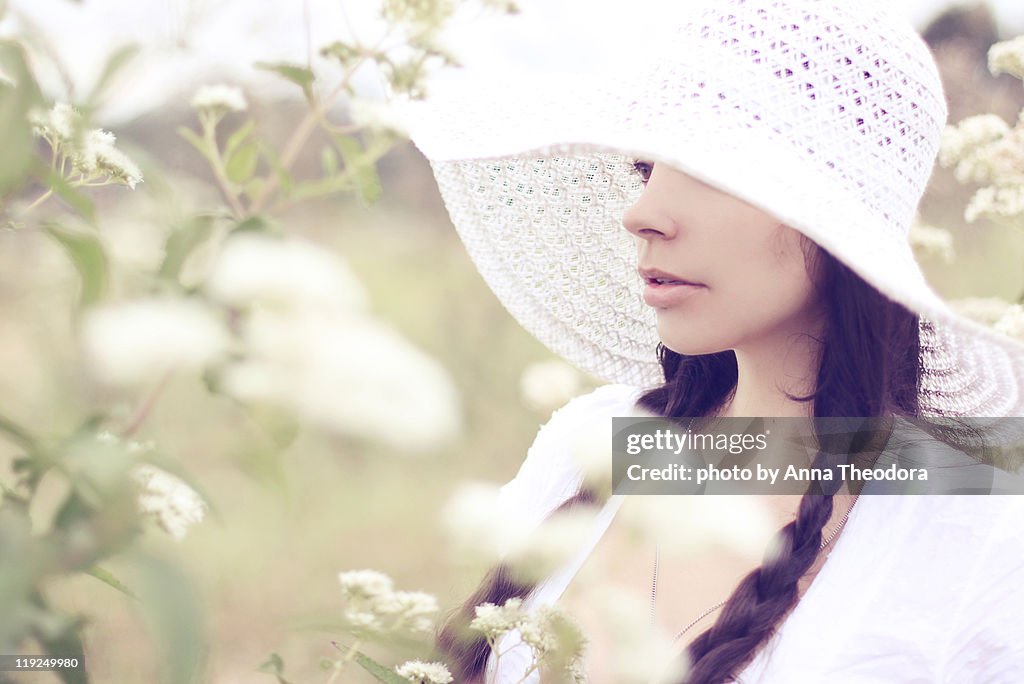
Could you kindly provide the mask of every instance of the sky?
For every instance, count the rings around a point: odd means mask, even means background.
[[[126,0],[9,0],[8,14],[0,23],[0,36],[10,36],[32,29],[48,43],[47,52],[57,56],[63,71],[79,90],[87,90],[101,71],[108,54],[130,40],[142,44],[143,52],[115,83],[109,100],[98,114],[99,123],[111,126],[188,96],[201,84],[223,82],[238,85],[257,97],[290,97],[299,91],[252,67],[255,61],[287,61],[303,63],[321,46],[354,35],[369,43],[380,35],[381,24],[375,19],[380,0]],[[623,55],[640,56],[644,41],[683,0],[518,0],[523,13],[514,17],[464,12],[446,36],[445,43],[461,57],[467,68],[435,77],[437,82],[473,77],[477,73],[516,75],[555,68],[571,71],[598,69]],[[972,4],[955,0],[888,0],[920,29],[944,8],[954,4]],[[1002,29],[1009,34],[1024,33],[1024,0],[991,0]],[[60,98],[64,92],[61,75],[50,59],[36,58],[36,71],[49,97]],[[363,69],[354,81],[360,95],[374,99],[384,97],[378,74]],[[330,79],[331,65],[314,56],[313,63]],[[583,47],[597,37],[602,50]]]

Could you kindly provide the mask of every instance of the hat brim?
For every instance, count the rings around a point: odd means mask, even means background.
[[[664,382],[656,354],[658,339],[655,312],[643,302],[634,239],[622,228],[622,215],[643,190],[629,162],[636,157],[666,163],[763,210],[811,238],[885,295],[921,316],[922,376],[920,403],[922,416],[1024,416],[1024,344],[953,311],[927,283],[904,231],[893,231],[893,221],[882,221],[781,142],[752,129],[730,130],[726,136],[683,126],[666,133],[660,123],[642,120],[643,102],[622,97],[621,80],[630,73],[588,81],[577,75],[552,75],[532,81],[528,100],[497,82],[409,109],[412,139],[429,160],[452,221],[484,279],[516,320],[552,351],[599,378],[648,388]],[[545,103],[566,101],[566,89],[572,90],[573,108],[549,108]]]

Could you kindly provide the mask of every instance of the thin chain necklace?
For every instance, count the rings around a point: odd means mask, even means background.
[[[656,597],[657,591],[658,569],[660,552],[660,548],[656,544],[656,548],[651,593],[651,613],[650,617],[652,626],[654,624]],[[860,494],[859,493],[853,497],[851,505],[842,518],[839,524],[826,538],[821,544],[818,550],[824,549],[843,528],[853,508],[856,504]],[[702,619],[722,606],[727,601],[722,601],[714,606],[710,607],[676,634],[673,640],[673,643],[677,642],[682,636],[687,631]]]

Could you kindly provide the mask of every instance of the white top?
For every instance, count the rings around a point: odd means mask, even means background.
[[[741,684],[804,682],[915,684],[976,682],[1018,684],[1024,680],[1024,539],[1018,528],[1024,519],[1024,495],[864,495],[859,498],[828,559],[802,599],[740,675]],[[629,415],[642,390],[614,383],[569,401],[542,426],[516,477],[502,488],[503,503],[537,525],[576,491],[581,478],[567,450],[575,427],[597,418],[610,417]],[[622,496],[612,496],[604,506],[589,541],[575,559],[535,588],[524,603],[529,608],[556,602],[603,535],[622,502]],[[531,651],[514,630],[500,641],[501,669],[495,672],[493,652],[487,663],[487,684],[540,683],[536,672],[522,680],[531,660]]]

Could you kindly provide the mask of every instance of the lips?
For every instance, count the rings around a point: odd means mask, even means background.
[[[657,284],[661,283],[676,284],[695,285],[699,286],[704,284],[685,278],[682,276],[657,269],[639,268],[638,272],[647,284]]]

